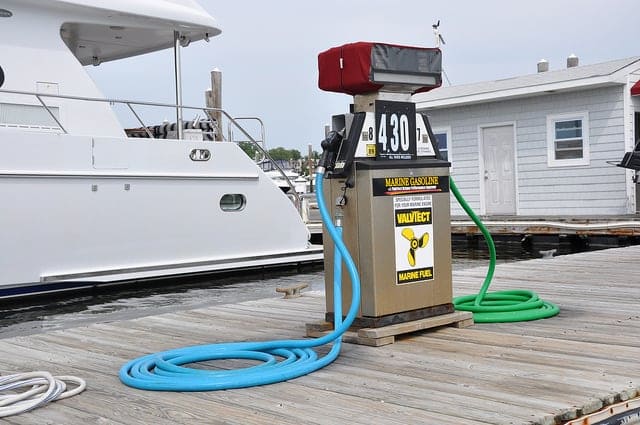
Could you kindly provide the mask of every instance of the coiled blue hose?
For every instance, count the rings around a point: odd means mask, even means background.
[[[323,198],[323,184],[322,171],[316,173],[316,194],[319,210],[325,226],[335,245],[337,270],[334,275],[334,310],[335,322],[334,331],[318,339],[300,340],[279,340],[259,342],[228,343],[193,346],[175,349],[148,355],[130,361],[121,367],[119,374],[120,380],[125,384],[139,389],[157,391],[206,391],[249,387],[280,382],[302,376],[326,366],[338,357],[341,345],[341,336],[350,327],[358,312],[360,301],[360,279],[354,262],[341,238],[341,229],[333,225]],[[243,359],[260,361],[259,365],[233,370],[209,370],[189,368],[183,365],[199,362],[223,359]],[[346,317],[342,321],[341,278],[341,266],[343,260],[351,279],[352,293],[352,302]],[[313,348],[330,342],[334,343],[330,351],[324,357],[319,357]]]

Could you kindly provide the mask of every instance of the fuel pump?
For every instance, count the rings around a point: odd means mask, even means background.
[[[454,312],[452,294],[449,189],[483,232],[489,243],[492,261],[479,295],[458,297],[455,301],[456,308],[474,312],[475,322],[535,320],[558,314],[558,306],[542,301],[534,292],[522,290],[487,292],[495,263],[495,250],[489,233],[464,200],[449,176],[450,164],[440,156],[427,116],[417,114],[411,95],[441,85],[441,50],[372,43],[355,43],[328,50],[319,55],[320,89],[354,95],[353,112],[332,117],[332,128],[322,143],[323,151],[316,174],[317,200],[323,221],[325,270],[335,273],[325,273],[327,321],[333,322],[333,330],[316,339],[207,344],[178,348],[139,357],[124,364],[119,371],[120,380],[131,387],[156,391],[206,391],[248,387],[284,381],[308,374],[329,364],[338,357],[343,335],[351,326],[375,328]],[[226,359],[246,359],[264,363],[237,370],[207,370],[185,366],[191,363]],[[318,355],[313,348],[329,343],[333,345],[325,355]],[[632,156],[625,165],[637,166],[637,156]],[[332,225],[331,214],[336,218],[336,225]],[[340,285],[348,279],[352,285]]]
[[[325,168],[325,198],[333,215],[339,217],[344,229],[343,238],[361,274],[361,304],[354,325],[361,327],[380,327],[453,312],[452,298],[449,175],[450,164],[440,156],[427,116],[417,113],[411,94],[430,90],[441,85],[441,51],[437,49],[360,42],[329,49],[319,55],[319,87],[323,90],[353,95],[353,104],[350,112],[332,117],[331,128],[322,144],[322,161]],[[326,321],[334,321],[333,290],[334,277],[330,271],[336,267],[332,244],[325,244]],[[342,289],[343,311],[350,304],[352,295],[346,284]]]

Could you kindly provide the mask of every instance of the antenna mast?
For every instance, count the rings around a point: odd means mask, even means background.
[[[438,48],[442,47],[440,46],[446,44],[444,39],[440,33],[439,31],[440,21],[438,19],[437,23],[432,25],[433,32],[435,37],[435,43],[437,48]]]
[[[438,19],[437,23],[432,25],[432,27],[435,39],[435,43],[436,47],[440,49],[442,45],[445,45],[446,43],[444,39],[439,30],[440,22]],[[443,66],[442,70],[442,74],[445,78],[449,86],[451,86],[451,83],[445,70]]]

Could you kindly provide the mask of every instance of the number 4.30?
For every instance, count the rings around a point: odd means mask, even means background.
[[[406,152],[410,149],[409,130],[409,120],[406,114],[399,114],[394,113],[389,116],[389,121],[387,125],[387,113],[380,114],[380,121],[378,124],[378,143],[382,145],[382,152]]]

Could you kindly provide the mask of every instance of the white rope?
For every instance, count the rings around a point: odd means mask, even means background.
[[[35,371],[37,372],[19,373],[10,375],[0,376],[0,417],[4,417],[29,411],[42,406],[50,402],[73,396],[83,391],[86,387],[86,383],[83,379],[72,376],[52,376],[49,372],[43,371]],[[76,384],[76,388],[67,391],[67,382]],[[22,391],[15,390],[25,389]]]

